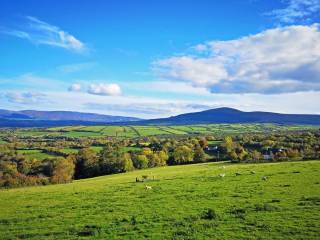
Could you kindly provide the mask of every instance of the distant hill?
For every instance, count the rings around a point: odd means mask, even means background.
[[[90,113],[86,113],[67,111],[42,111],[28,110],[18,111],[0,110],[0,127],[45,127],[50,126],[73,125],[94,125],[108,123],[137,121],[141,119],[130,117],[117,116],[98,114]]]
[[[70,125],[99,125],[103,124],[112,125],[118,125],[116,124],[127,125],[133,124],[136,125],[178,125],[199,124],[222,123],[264,123],[287,124],[295,124],[320,125],[320,115],[302,114],[284,114],[268,112],[261,112],[257,111],[253,112],[244,112],[236,109],[228,108],[217,108],[200,112],[188,113],[166,118],[143,120],[137,118],[106,115],[90,113],[85,113],[66,111],[36,111],[32,110],[16,111],[0,110],[0,127],[44,127]]]
[[[147,120],[143,121],[139,121],[139,124],[153,124],[170,125],[193,124],[225,123],[265,123],[288,124],[301,124],[316,125],[320,125],[320,115],[300,114],[284,114],[268,112],[244,112],[236,109],[228,108],[217,108],[200,112],[188,113],[166,118]]]

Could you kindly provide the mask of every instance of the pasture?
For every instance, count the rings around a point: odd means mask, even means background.
[[[284,126],[286,125],[266,124],[211,124],[207,125],[194,125],[172,126],[69,126],[49,128],[33,128],[25,129],[21,128],[10,131],[10,135],[15,135],[21,137],[58,137],[79,138],[90,137],[94,138],[109,137],[134,138],[153,136],[167,136],[206,135],[214,135],[218,136],[225,135],[235,135],[243,133],[255,133],[268,132],[266,133],[289,131],[314,130],[320,128],[317,126],[292,125]],[[6,136],[5,132],[2,136]]]
[[[320,161],[303,161],[261,164],[246,164],[212,163],[156,168],[75,181],[70,184],[54,185],[0,190],[0,239],[161,239],[319,239],[320,233]],[[155,180],[144,182],[136,182],[134,178],[144,176],[155,177]],[[152,189],[146,189],[145,185],[149,185]]]

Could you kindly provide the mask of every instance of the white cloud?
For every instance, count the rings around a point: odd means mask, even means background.
[[[214,62],[214,59],[199,58],[195,58],[190,56],[183,56],[179,57],[174,57],[167,59],[158,61],[156,64],[161,68],[161,71],[165,70],[163,77],[169,76],[174,79],[189,82],[197,83],[196,85],[202,86],[206,86],[210,84],[218,83],[222,79],[227,78],[227,73],[223,65],[218,62]]]
[[[258,34],[249,36],[234,40],[226,41],[214,41],[206,43],[207,49],[207,55],[173,57],[166,59],[160,60],[154,63],[157,72],[161,78],[183,81],[187,82],[199,87],[205,87],[216,93],[263,93],[267,94],[316,90],[320,90],[320,33],[318,24],[314,24],[309,26],[298,26],[281,27],[264,31]]]
[[[81,84],[79,84],[75,83],[77,84],[72,84],[68,89],[68,91],[75,92],[79,92],[83,89],[82,88]]]
[[[113,96],[121,95],[121,89],[119,85],[117,84],[109,84],[102,83],[98,84],[90,84],[89,88],[88,89],[88,93],[96,95]]]
[[[205,44],[199,44],[195,46],[194,45],[193,49],[199,52],[203,52],[208,50],[207,47],[207,45]]]
[[[21,104],[32,104],[41,103],[46,101],[46,95],[41,93],[33,92],[9,92],[5,94],[5,97],[9,102]]]
[[[283,23],[290,24],[295,22],[301,20],[303,21],[308,20],[314,15],[319,15],[320,11],[320,0],[284,0],[282,1],[288,5],[284,8],[280,9],[277,9],[265,14],[273,17],[277,20]]]
[[[83,52],[87,50],[86,45],[72,35],[67,32],[62,30],[58,27],[45,22],[40,20],[35,17],[27,16],[27,26],[22,29],[18,30],[14,29],[5,30],[1,30],[1,34],[2,33],[14,36],[19,38],[26,39],[35,44],[40,44],[53,46],[58,47],[77,52]]]

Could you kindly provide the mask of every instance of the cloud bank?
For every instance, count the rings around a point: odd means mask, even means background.
[[[214,93],[255,93],[270,94],[320,90],[320,33],[318,24],[314,24],[309,26],[303,26],[299,25],[275,28],[256,34],[233,40],[225,41],[213,41],[202,44],[195,47],[196,51],[196,55],[188,55],[176,56],[156,61],[154,65],[156,73],[163,79],[165,79],[188,82],[198,87],[205,87]]]
[[[119,85],[117,84],[107,84],[102,83],[98,84],[90,84],[88,91],[88,93],[96,95],[111,96],[116,96],[121,95],[121,89]]]
[[[107,84],[109,83],[104,83],[90,84],[90,85],[75,83],[76,84],[72,84],[68,89],[69,92],[80,92],[85,89],[88,94],[104,96],[118,96],[122,94],[121,87],[117,84],[113,83]]]

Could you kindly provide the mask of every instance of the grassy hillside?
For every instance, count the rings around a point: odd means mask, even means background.
[[[213,163],[159,168],[76,181],[70,184],[5,190],[0,190],[0,239],[145,239],[319,239],[320,231],[320,161],[309,161],[307,162],[291,162],[267,164],[256,164],[233,165],[226,163]],[[135,178],[143,175],[155,176],[155,180],[145,183],[136,183]],[[151,190],[145,190],[145,184],[152,186]],[[225,178],[218,177],[220,173],[225,173]],[[267,181],[262,180],[263,175],[268,177]],[[242,175],[236,176],[236,171]]]

